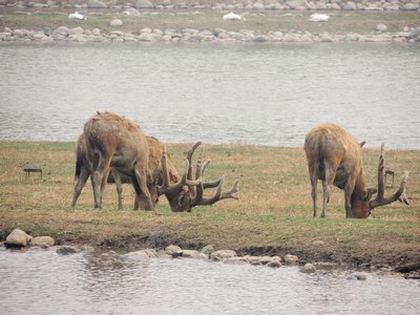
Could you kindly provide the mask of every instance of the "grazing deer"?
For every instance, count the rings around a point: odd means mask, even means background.
[[[326,217],[326,207],[329,200],[329,185],[334,184],[337,188],[344,189],[346,218],[367,218],[371,213],[372,209],[391,203],[397,200],[409,204],[409,202],[405,194],[406,182],[409,174],[406,171],[399,188],[394,194],[386,198],[384,196],[384,146],[382,143],[378,169],[378,188],[366,188],[366,185],[363,172],[362,157],[362,148],[365,142],[359,144],[355,138],[342,128],[333,124],[324,124],[314,128],[306,135],[304,147],[307,159],[309,172],[312,188],[313,210],[313,216],[317,217],[317,182],[319,178],[322,182],[323,188],[323,203],[321,217]],[[371,201],[372,195],[377,193],[376,198]]]
[[[130,178],[136,193],[136,199],[143,201],[145,210],[152,210],[154,206],[147,184],[151,178],[148,167],[149,149],[145,135],[138,125],[127,119],[112,113],[107,112],[99,113],[90,119],[84,124],[84,132],[86,144],[86,154],[88,162],[93,173],[92,180],[95,208],[101,208],[102,204],[102,196],[111,168]]]
[[[195,178],[193,181],[192,166],[192,157],[194,152],[201,143],[197,142],[187,154],[187,157],[184,174],[180,177],[168,154],[166,148],[160,141],[153,137],[145,137],[149,148],[148,167],[150,177],[147,182],[148,189],[152,197],[153,206],[156,204],[160,195],[165,194],[173,211],[191,211],[192,207],[199,205],[209,205],[223,199],[229,198],[238,199],[238,183],[237,181],[229,192],[222,192],[224,178],[215,181],[207,182],[203,182],[204,171],[210,161],[208,161],[202,165],[200,160],[197,161]],[[73,195],[72,206],[74,206],[79,195],[89,176],[91,176],[93,186],[93,169],[90,164],[87,154],[87,144],[84,133],[79,138],[76,151],[76,182]],[[132,183],[132,177],[120,172],[117,168],[111,168],[107,181],[116,183],[117,187],[119,208],[122,209],[122,192],[121,183]],[[216,193],[210,198],[205,198],[203,193],[206,188],[214,188],[217,187]],[[141,209],[146,207],[145,198],[135,198],[135,210],[140,205]],[[103,113],[103,115],[111,113]]]

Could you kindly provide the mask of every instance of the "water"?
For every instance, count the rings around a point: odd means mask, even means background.
[[[367,281],[357,281],[351,275],[352,271],[319,271],[315,274],[301,274],[296,267],[283,267],[277,270],[262,266],[238,265],[230,265],[190,259],[172,259],[156,258],[148,260],[138,260],[106,254],[102,256],[87,252],[65,256],[60,256],[53,250],[32,249],[28,252],[14,252],[0,249],[0,314],[190,314],[385,314],[417,314],[420,307],[420,282],[393,276],[381,276],[370,273]]]
[[[85,121],[98,110],[109,110],[125,115],[138,122],[145,131],[165,141],[192,142],[199,140],[209,143],[248,143],[281,146],[302,146],[305,133],[319,122],[335,122],[349,129],[356,137],[375,147],[385,141],[388,147],[401,148],[420,148],[420,45],[376,44],[302,44],[244,44],[226,45],[204,44],[172,45],[110,44],[64,45],[0,45],[0,139],[51,140],[76,140]]]

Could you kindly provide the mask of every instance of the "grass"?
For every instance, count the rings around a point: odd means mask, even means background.
[[[75,210],[69,206],[73,188],[74,164],[74,143],[0,141],[0,239],[5,237],[13,228],[19,227],[34,235],[52,235],[61,242],[88,243],[99,246],[129,249],[143,247],[149,235],[156,232],[163,237],[165,244],[174,243],[193,248],[212,243],[218,248],[229,248],[249,253],[259,253],[284,254],[288,252],[296,253],[308,260],[331,260],[358,264],[362,262],[395,264],[406,261],[411,262],[420,259],[420,151],[386,151],[386,165],[397,172],[397,182],[405,169],[410,172],[408,191],[413,205],[409,207],[396,203],[375,210],[372,218],[365,220],[344,219],[343,192],[334,187],[326,219],[312,219],[310,190],[303,148],[281,148],[243,145],[206,145],[206,155],[213,160],[208,169],[208,179],[227,175],[226,189],[236,180],[240,180],[240,200],[222,201],[212,206],[194,208],[191,213],[172,213],[165,198],[161,198],[155,212],[132,211],[133,196],[132,187],[124,185],[124,205],[126,210],[118,211],[115,187],[107,185],[103,210],[92,210],[93,200],[90,184],[86,186]],[[374,185],[375,181],[378,150],[369,148],[365,153],[365,167],[368,184]],[[168,148],[178,166],[182,166],[183,154],[190,147],[185,144],[170,144]],[[22,170],[25,165],[40,165],[45,173],[41,180],[37,174],[26,178]],[[315,239],[326,243],[321,246],[312,244]],[[394,189],[387,189],[386,194],[392,193]]]
[[[334,33],[345,33],[354,32],[363,34],[375,31],[375,27],[380,23],[387,24],[389,32],[400,32],[405,26],[420,27],[420,15],[416,12],[385,13],[381,12],[327,12],[332,16],[328,23],[314,23],[309,21],[309,16],[312,12],[262,11],[264,12],[246,11],[238,12],[245,16],[246,20],[234,22],[222,20],[222,15],[226,13],[214,10],[197,10],[193,11],[175,10],[142,11],[142,15],[137,17],[123,15],[122,11],[108,10],[96,12],[90,10],[88,21],[82,21],[68,20],[67,15],[72,11],[66,10],[55,11],[47,10],[39,10],[28,15],[27,12],[17,11],[13,9],[5,9],[3,13],[6,26],[14,29],[21,28],[39,30],[46,28],[54,29],[60,26],[75,27],[80,26],[86,29],[98,28],[106,32],[117,30],[135,33],[146,27],[157,28],[162,30],[169,29],[181,30],[185,28],[206,29],[211,30],[222,28],[228,31],[239,31],[244,29],[253,30],[259,33],[266,33],[270,31],[307,31],[313,33],[329,32]],[[120,27],[112,27],[108,24],[112,18],[121,18],[124,24]]]

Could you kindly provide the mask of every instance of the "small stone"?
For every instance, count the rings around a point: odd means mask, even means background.
[[[47,248],[54,245],[55,243],[55,242],[53,238],[49,236],[37,236],[39,237],[35,237],[30,240],[30,245],[32,246],[36,246],[44,248]]]
[[[224,259],[223,262],[229,264],[247,264],[248,262],[246,258],[244,257],[229,257],[231,258]]]
[[[354,274],[355,278],[358,280],[366,280],[367,278],[367,273],[365,272],[358,272]]]
[[[376,30],[380,32],[384,32],[387,31],[387,26],[384,24],[379,24],[376,26]]]
[[[235,251],[231,250],[219,250],[212,253],[211,252],[210,258],[215,261],[219,261],[233,257],[236,257],[237,255]]]
[[[150,258],[146,251],[142,250],[138,250],[140,251],[131,252],[124,255],[124,257],[126,257],[132,259],[148,259]]]
[[[208,255],[212,254],[215,250],[214,246],[212,245],[206,245],[208,246],[204,246],[201,250],[200,252],[204,254]]]
[[[277,268],[281,267],[282,263],[281,262],[281,258],[277,256],[273,256],[271,260],[271,261],[266,265],[272,268]]]
[[[260,256],[245,256],[249,264],[250,263],[252,265],[261,265],[262,263],[261,261],[262,257]],[[271,262],[271,258],[270,256],[270,260]]]
[[[154,7],[153,6],[153,5],[150,1],[146,0],[138,0],[135,5],[137,9],[150,8]]]
[[[59,254],[64,255],[73,254],[78,252],[78,249],[72,246],[70,246],[64,245],[66,246],[61,246],[56,249],[56,253]]]
[[[16,228],[7,236],[5,243],[6,246],[18,247],[22,247],[27,246],[30,241],[33,238],[25,232],[21,230]]]
[[[114,26],[114,27],[118,26],[122,26],[123,24],[123,22],[119,19],[114,19],[110,21],[110,26]]]
[[[293,265],[297,263],[299,259],[297,256],[289,254],[288,254],[284,256],[284,260],[287,265]]]
[[[307,263],[301,268],[301,272],[306,273],[314,273],[316,271],[316,267],[312,264],[311,263]]]
[[[104,2],[97,0],[89,0],[87,5],[89,9],[90,8],[107,8],[107,6]]]
[[[165,253],[175,258],[176,257],[178,257],[182,255],[183,251],[179,246],[174,245],[170,245],[165,248]]]
[[[273,257],[268,256],[264,256],[260,258],[260,263],[263,265],[265,265],[271,262],[273,258]],[[277,257],[280,259],[281,262],[281,258],[279,256],[274,256]]]

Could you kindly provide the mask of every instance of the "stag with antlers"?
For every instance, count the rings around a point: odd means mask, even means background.
[[[384,146],[382,143],[378,169],[378,181],[377,188],[367,188],[363,172],[362,157],[362,148],[365,142],[359,144],[355,138],[342,128],[333,124],[325,124],[314,128],[306,135],[304,149],[307,157],[309,173],[312,187],[313,212],[313,216],[317,217],[317,185],[318,179],[322,181],[323,189],[323,203],[321,217],[326,217],[326,207],[329,200],[329,186],[333,184],[340,189],[344,189],[346,216],[348,218],[366,218],[370,215],[372,210],[377,207],[386,205],[398,200],[409,205],[405,192],[408,175],[408,172],[406,172],[397,191],[389,197],[384,197]],[[371,200],[372,196],[376,193],[376,198]]]

